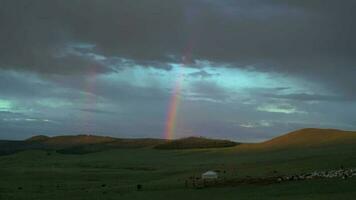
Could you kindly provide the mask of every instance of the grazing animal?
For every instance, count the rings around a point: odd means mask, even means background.
[[[142,185],[141,184],[137,184],[137,191],[143,190],[142,189]]]

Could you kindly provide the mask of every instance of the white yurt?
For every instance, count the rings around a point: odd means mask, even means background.
[[[202,179],[206,180],[209,179],[209,180],[213,179],[217,179],[218,177],[218,173],[214,171],[208,171],[202,174]]]

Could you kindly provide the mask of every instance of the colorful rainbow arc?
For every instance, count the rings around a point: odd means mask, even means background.
[[[177,112],[179,104],[181,92],[183,76],[181,67],[180,66],[178,74],[178,78],[176,80],[170,100],[168,111],[168,116],[166,121],[166,125],[165,129],[164,138],[169,140],[174,138],[174,134],[176,126],[177,116]]]
[[[185,66],[190,62],[192,49],[192,43],[190,43],[190,44],[186,50],[183,58],[183,62],[182,65],[180,65],[178,69],[178,73],[170,100],[167,117],[165,129],[164,134],[164,138],[170,140],[174,138],[175,131],[177,122],[177,113],[180,102],[181,93],[183,80],[184,80],[184,75],[183,71]]]

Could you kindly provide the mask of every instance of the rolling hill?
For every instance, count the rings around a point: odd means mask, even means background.
[[[76,146],[83,145],[93,144],[97,144],[116,141],[117,139],[110,137],[99,136],[91,135],[74,135],[50,137],[39,135],[41,136],[35,136],[28,139],[26,141],[31,143],[32,142],[38,142],[43,144],[52,148],[63,148]]]
[[[165,141],[161,139],[121,139],[117,138],[100,136],[90,135],[72,135],[51,137],[40,135],[29,138],[23,141],[18,141],[0,140],[0,155],[12,154],[20,151],[29,150],[55,150],[59,152],[68,153],[88,153],[100,151],[117,148],[140,148],[153,146],[161,143]]]
[[[162,139],[141,138],[139,139],[115,139],[112,141],[95,143],[85,144],[78,145],[62,149],[56,151],[63,154],[84,154],[98,152],[113,149],[125,149],[146,148],[152,148],[156,146],[167,142],[166,140]]]
[[[235,146],[240,143],[238,143],[231,141],[227,140],[223,140],[211,139],[200,137],[187,137],[189,138],[184,138],[170,141],[156,146],[153,148],[158,149],[186,149],[207,148],[213,148],[230,147]]]
[[[156,143],[185,145],[194,141],[193,144],[207,141],[201,138],[188,138],[172,141],[149,139],[117,139],[113,142],[91,143],[95,141],[105,141],[104,138],[88,137],[85,142],[79,142],[80,145],[49,152],[33,150],[21,152],[6,156],[0,156],[0,199],[91,199],[168,199],[240,199],[354,199],[355,195],[356,178],[352,177],[345,179],[337,178],[283,181],[278,183],[267,183],[263,180],[273,177],[290,176],[309,173],[322,172],[343,168],[348,169],[356,169],[356,159],[355,132],[349,132],[334,130],[312,129],[303,129],[257,144],[243,144],[227,148],[216,148],[192,150],[167,150],[155,149]],[[211,170],[218,172],[220,178],[227,184],[199,189],[186,188],[186,180],[199,177],[205,172]],[[0,146],[9,148],[16,146],[23,149],[27,145],[43,145],[49,138],[40,136],[24,141],[1,141]],[[51,141],[77,140],[83,136],[73,136],[79,138],[63,137]],[[255,183],[243,182],[249,179],[256,180],[262,180]],[[142,186],[141,190],[137,191],[137,184]],[[235,151],[244,148],[247,152]],[[251,151],[257,147],[262,151]],[[136,148],[142,145],[146,148]],[[241,184],[235,183],[242,180]],[[89,143],[90,138],[94,139]]]
[[[151,148],[161,150],[188,149],[215,148],[233,147],[233,151],[242,151],[261,150],[265,151],[283,149],[317,147],[347,144],[356,144],[356,132],[346,131],[331,129],[317,129],[309,128],[295,131],[289,133],[264,142],[251,144],[243,144],[227,140],[210,139],[201,137],[191,137],[173,140],[145,138],[129,139],[90,135],[82,135],[62,136],[50,137],[41,135],[32,137],[23,141],[16,141],[0,140],[0,155],[10,154],[26,150],[54,150],[60,153],[69,154],[83,154],[103,151],[113,149]]]
[[[356,144],[356,132],[351,131],[347,131],[332,129],[324,129],[309,128],[305,129],[302,129],[291,132],[264,142],[253,144],[244,144],[238,147],[239,149],[244,150],[250,150],[254,149],[269,150],[279,149],[294,148],[298,148],[317,147],[337,145],[344,144]]]

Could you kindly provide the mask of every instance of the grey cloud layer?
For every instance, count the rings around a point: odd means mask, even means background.
[[[234,91],[226,90],[208,79],[221,74],[205,71],[204,64],[197,64],[198,60],[204,60],[215,64],[210,68],[217,68],[221,62],[225,67],[238,68],[254,71],[279,74],[315,83],[328,92],[320,92],[317,87],[310,93],[296,92],[288,93],[289,89],[283,86],[270,90],[263,88],[259,91],[255,91],[250,88],[243,92],[247,101],[271,103],[281,107],[292,104],[310,113],[317,112],[338,113],[337,116],[350,123],[353,103],[356,99],[354,87],[356,83],[356,27],[354,21],[355,17],[356,1],[350,0],[337,1],[331,0],[180,0],[151,0],[147,1],[129,0],[54,0],[50,1],[34,0],[0,0],[0,97],[20,101],[27,99],[35,101],[48,98],[70,101],[74,103],[73,109],[77,112],[103,116],[108,120],[114,120],[123,111],[126,115],[127,124],[119,124],[123,132],[137,132],[146,130],[151,133],[156,132],[154,119],[139,130],[130,122],[143,123],[153,113],[155,119],[163,120],[165,108],[171,92],[155,86],[140,87],[126,82],[114,82],[94,78],[99,75],[114,73],[119,74],[122,67],[129,68],[135,65],[147,66],[167,70],[173,69],[169,63],[181,63],[183,57],[190,59],[189,65],[201,69],[188,75],[199,80],[192,84],[190,99],[187,112],[196,109],[203,121],[197,121],[191,127],[204,127],[212,121],[204,118],[205,114],[200,108],[204,107],[210,113],[220,113],[216,118],[228,119],[236,116],[228,111],[231,106],[237,106],[250,121],[268,118],[278,121],[277,113],[262,113],[255,110],[256,105],[236,105],[224,104],[217,111],[214,103],[230,99]],[[93,109],[81,101],[88,97],[98,99],[107,107]],[[203,130],[210,133],[225,127],[225,122]],[[341,121],[330,117],[325,117],[324,122]],[[308,104],[315,101],[324,102],[312,107]],[[95,91],[89,91],[87,87],[95,84]],[[349,110],[347,113],[336,112],[341,108]],[[203,105],[195,101],[210,100]],[[78,115],[72,109],[67,110],[74,115]],[[298,127],[303,125],[296,122],[292,125]],[[109,107],[116,103],[120,105],[114,108]],[[8,127],[14,122],[3,123]],[[298,122],[300,115],[293,119]],[[14,113],[1,113],[10,116]],[[118,129],[111,124],[112,130]],[[24,126],[31,122],[23,122]],[[135,114],[129,116],[129,111]],[[309,118],[322,117],[318,115]],[[107,123],[102,119],[101,124]]]
[[[195,0],[191,1],[180,0],[168,1],[161,0],[145,1],[126,0],[120,1],[109,0],[105,1],[90,0],[86,1],[36,1],[2,0],[1,5],[2,49],[3,60],[9,65],[21,64],[13,61],[31,61],[22,64],[22,68],[32,64],[46,65],[50,63],[47,59],[67,42],[87,42],[97,45],[96,50],[106,55],[118,55],[139,60],[145,60],[166,59],[168,55],[184,55],[184,50],[188,45],[193,45],[192,54],[198,58],[227,61],[257,63],[269,61],[274,62],[299,62],[295,64],[312,61],[317,65],[318,60],[332,59],[337,64],[342,64],[353,58],[356,51],[356,47],[352,44],[356,30],[352,20],[355,16],[353,9],[356,5],[354,1],[344,1],[340,2],[330,1],[222,1]],[[51,68],[48,66],[36,66],[40,68]],[[47,61],[41,62],[39,57]]]
[[[109,0],[105,1],[91,0],[86,1],[72,0],[38,1],[0,0],[0,25],[2,30],[0,34],[0,67],[35,71],[43,73],[57,73],[61,74],[84,73],[91,71],[102,73],[111,71],[110,67],[100,62],[78,55],[57,56],[68,44],[80,42],[96,45],[92,52],[110,57],[117,56],[132,59],[137,62],[161,66],[164,62],[172,60],[171,54],[179,57],[192,53],[192,59],[203,59],[228,63],[232,63],[232,67],[254,66],[256,70],[269,70],[304,76],[324,83],[336,92],[355,98],[351,85],[356,85],[354,77],[356,66],[355,25],[353,21],[356,17],[355,10],[356,2],[351,0],[337,1],[328,0],[296,1],[291,0],[285,1],[275,0],[267,1],[253,0],[225,1],[195,0],[191,1],[181,0],[166,1],[162,0],[143,1],[127,0],[119,1]]]

